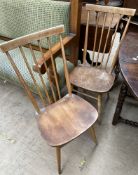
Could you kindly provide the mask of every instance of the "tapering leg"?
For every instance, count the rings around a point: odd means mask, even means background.
[[[102,94],[98,94],[98,116],[99,114],[98,118],[98,122],[101,123],[101,119],[102,107]]]
[[[95,132],[94,126],[91,126],[89,129],[90,134],[94,142],[97,144],[97,140]]]
[[[56,147],[56,151],[57,161],[58,169],[58,173],[61,174],[61,148],[60,147]]]

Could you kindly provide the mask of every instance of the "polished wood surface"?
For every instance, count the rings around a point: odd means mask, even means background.
[[[121,48],[119,54],[119,62],[121,70],[122,73],[124,78],[132,92],[138,100],[138,26],[133,24],[132,23],[128,32]]]
[[[75,95],[70,96],[66,95],[64,98],[46,108],[46,112],[40,116],[39,122],[39,126],[42,134],[43,136],[47,141],[49,145],[54,146],[58,146],[63,145],[77,137],[82,133],[91,127],[92,123],[93,125],[97,119],[98,115],[98,114],[95,108],[93,107],[87,102],[81,98]]]
[[[84,89],[86,89],[90,91],[102,93],[107,92],[110,90],[114,82],[114,76],[113,76],[110,74],[109,74],[104,70],[99,69],[88,66],[77,66],[72,72],[70,75],[70,80],[73,85],[78,86]]]
[[[138,127],[138,122],[136,122],[126,119],[121,116],[121,113],[125,99],[129,91],[135,98],[137,101],[138,99],[138,25],[134,24],[131,24],[129,28],[129,30],[123,43],[119,53],[119,63],[122,75],[123,75],[123,82],[121,87],[119,96],[116,108],[113,119],[112,124],[115,125],[120,122],[136,127]]]

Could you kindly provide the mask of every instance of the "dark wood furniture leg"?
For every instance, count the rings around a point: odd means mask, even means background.
[[[122,109],[125,98],[127,94],[127,87],[125,83],[123,83],[121,87],[121,88],[119,96],[118,101],[115,112],[112,124],[115,125],[119,122],[120,122],[121,117],[120,116]]]
[[[121,87],[120,93],[119,96],[117,105],[116,109],[112,123],[114,125],[115,125],[120,122],[123,123],[130,125],[134,127],[138,127],[138,123],[133,121],[127,120],[129,119],[124,119],[124,118],[120,116],[122,109],[125,98],[127,96],[128,88],[126,84],[124,82]]]

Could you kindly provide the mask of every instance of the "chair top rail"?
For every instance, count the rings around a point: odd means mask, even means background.
[[[123,15],[134,16],[136,11],[136,9],[124,8],[119,7],[105,6],[90,4],[86,4],[86,10],[91,11],[103,12],[108,13],[115,13],[116,14],[117,13]]]
[[[38,32],[34,32],[34,33],[23,36],[12,40],[4,43],[2,44],[0,44],[0,51],[2,52],[6,52],[10,50],[12,50],[18,47],[31,43],[33,41],[42,39],[46,37],[50,37],[51,36],[60,34],[64,32],[64,25],[58,25],[60,26],[53,27],[48,29],[42,30]]]

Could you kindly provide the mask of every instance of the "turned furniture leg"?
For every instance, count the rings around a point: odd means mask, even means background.
[[[58,169],[58,173],[61,174],[61,148],[60,147],[56,147],[56,151],[57,161]]]
[[[91,126],[89,129],[90,134],[92,138],[95,143],[96,144],[97,144],[97,140],[95,131],[94,126]]]
[[[102,107],[102,94],[98,94],[98,116],[99,114],[98,119],[99,123],[101,123],[101,119]]]
[[[114,117],[112,123],[114,125],[115,125],[119,122],[120,118],[120,114],[122,110],[122,108],[125,98],[126,97],[128,88],[127,87],[125,83],[123,83],[121,87],[120,93],[119,96],[118,101],[115,112]]]

